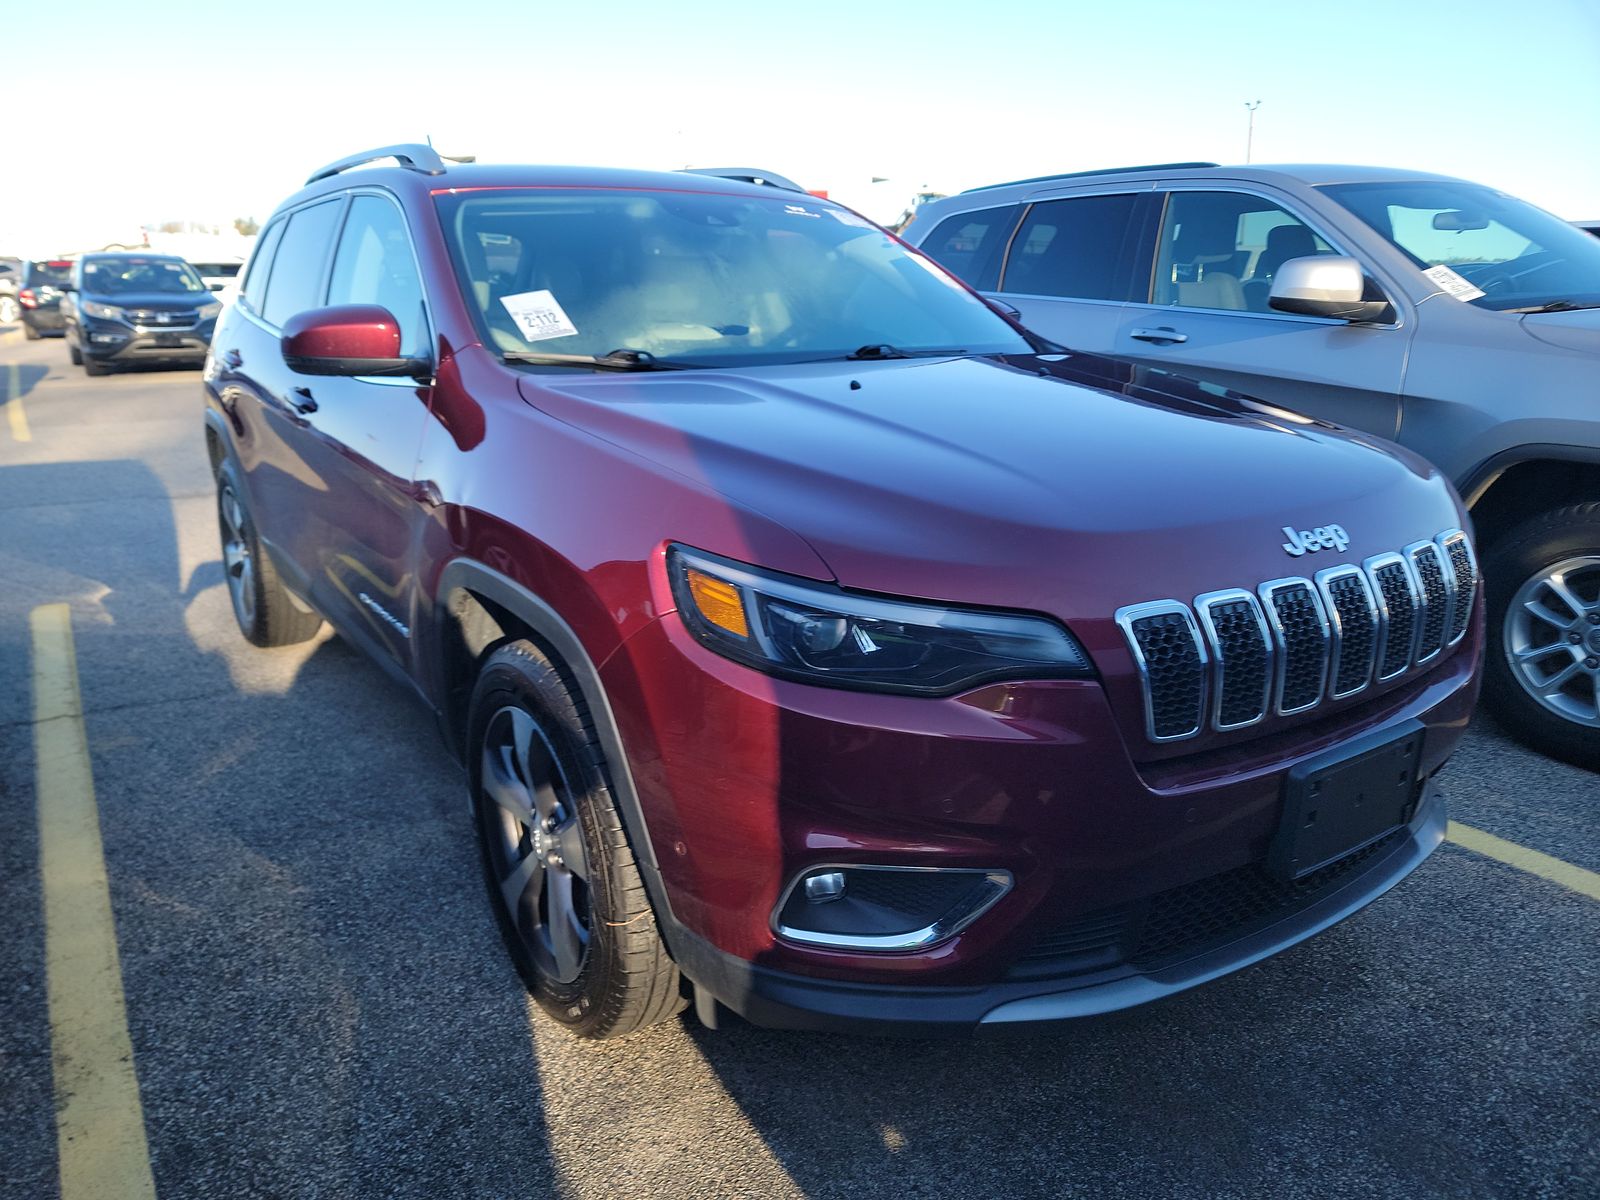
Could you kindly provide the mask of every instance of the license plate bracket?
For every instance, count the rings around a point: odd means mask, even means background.
[[[174,348],[182,345],[182,339],[179,335],[171,333],[158,333],[153,336],[153,342],[157,347],[168,348]]]
[[[1417,793],[1424,728],[1420,721],[1410,720],[1398,730],[1382,730],[1328,755],[1299,764],[1289,772],[1285,782],[1282,818],[1268,851],[1267,867],[1281,881],[1292,882],[1370,844],[1408,821]]]

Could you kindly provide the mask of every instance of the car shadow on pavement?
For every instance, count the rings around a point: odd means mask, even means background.
[[[171,499],[159,478],[134,460],[5,467],[0,476],[0,676],[21,683],[0,700],[0,869],[7,932],[0,946],[0,994],[18,999],[0,1023],[0,1087],[6,1179],[36,1196],[54,1193],[55,1159],[28,703],[28,613],[36,604],[69,602],[135,1058],[158,1193],[176,1196],[543,1195],[555,1185],[523,992],[504,956],[481,880],[463,786],[426,713],[335,636],[273,652],[249,647],[237,633],[217,560],[214,508],[208,498]]]
[[[0,371],[0,404],[25,397],[49,374],[49,368],[38,364],[24,363],[10,365]]]

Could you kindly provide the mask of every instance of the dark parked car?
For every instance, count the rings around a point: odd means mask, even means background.
[[[263,647],[308,640],[326,620],[431,706],[468,779],[491,896],[522,977],[553,1019],[588,1037],[622,1034],[694,1005],[711,1024],[725,1008],[772,1026],[936,1030],[1074,1018],[1166,997],[1261,959],[1348,916],[1404,877],[1441,842],[1446,807],[1436,779],[1472,712],[1482,631],[1478,578],[1460,504],[1441,474],[1408,452],[1161,371],[1059,351],[1023,332],[942,270],[844,208],[799,192],[697,174],[447,164],[424,145],[361,153],[319,171],[272,216],[214,342],[204,381],[226,575],[240,629]]]
[[[201,277],[180,257],[142,253],[94,253],[79,259],[67,298],[61,307],[72,363],[82,365],[88,375],[98,376],[134,362],[203,364],[221,304],[213,298]]]
[[[922,206],[905,237],[967,281],[1018,309],[1027,327],[1073,348],[1162,367],[1397,441],[1439,465],[1468,501],[1483,556],[1491,634],[1484,693],[1504,721],[1545,752],[1600,769],[1600,411],[1593,386],[1600,367],[1600,244],[1554,216],[1503,192],[1449,177],[1396,169],[1329,165],[1253,166],[1182,163],[1051,176],[976,189]]]
[[[17,295],[26,338],[34,341],[44,335],[61,336],[64,332],[61,303],[72,276],[73,263],[69,260],[47,260],[26,263],[21,271],[20,288]]]

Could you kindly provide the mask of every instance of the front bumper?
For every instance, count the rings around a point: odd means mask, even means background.
[[[995,684],[944,700],[845,692],[768,678],[715,655],[694,641],[670,612],[637,633],[600,666],[650,846],[647,877],[669,951],[702,992],[761,1025],[934,1032],[1065,1019],[1115,1011],[1194,987],[1313,935],[1368,903],[1416,867],[1439,843],[1445,822],[1444,799],[1431,782],[1462,736],[1476,700],[1483,626],[1481,601],[1468,636],[1431,669],[1368,699],[1291,727],[1178,759],[1137,761],[1099,683],[1083,679]],[[890,954],[803,945],[774,931],[774,907],[797,874],[823,864],[886,865],[1007,872],[1015,885],[968,927],[935,945]],[[1406,828],[1332,866],[1315,886],[1276,896],[1260,876],[1283,810],[1284,778],[1301,765],[1414,722],[1422,730],[1417,801]],[[1154,946],[1142,933],[1155,906],[1210,902],[1217,889],[1226,920],[1200,915],[1201,937],[1172,936]]]
[[[181,328],[146,326],[80,315],[82,353],[100,362],[168,361],[201,362],[206,356],[215,324],[215,318],[204,319],[191,327]]]
[[[1142,971],[1129,966],[1072,979],[1006,980],[985,986],[961,987],[868,984],[819,979],[764,968],[717,951],[699,938],[684,946],[680,965],[693,981],[741,1017],[763,1027],[920,1036],[996,1031],[1024,1025],[1034,1026],[1106,1015],[1178,995],[1260,961],[1309,938],[1359,911],[1408,876],[1442,843],[1447,823],[1447,802],[1438,785],[1429,782],[1410,823],[1352,871],[1303,906],[1274,920],[1253,923],[1237,936],[1215,939],[1192,955],[1179,957],[1155,970]]]

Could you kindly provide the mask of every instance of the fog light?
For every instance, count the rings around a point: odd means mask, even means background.
[[[850,950],[901,952],[921,950],[953,937],[999,900],[1012,885],[1011,873],[1003,870],[830,864],[807,869],[790,882],[772,916],[772,928],[780,938],[800,944]]]
[[[117,343],[125,340],[124,335],[109,333],[93,333],[90,340],[96,343]]]
[[[812,903],[824,903],[840,899],[845,893],[845,878],[842,872],[830,871],[825,873],[809,875],[805,878],[803,886],[806,899]]]

